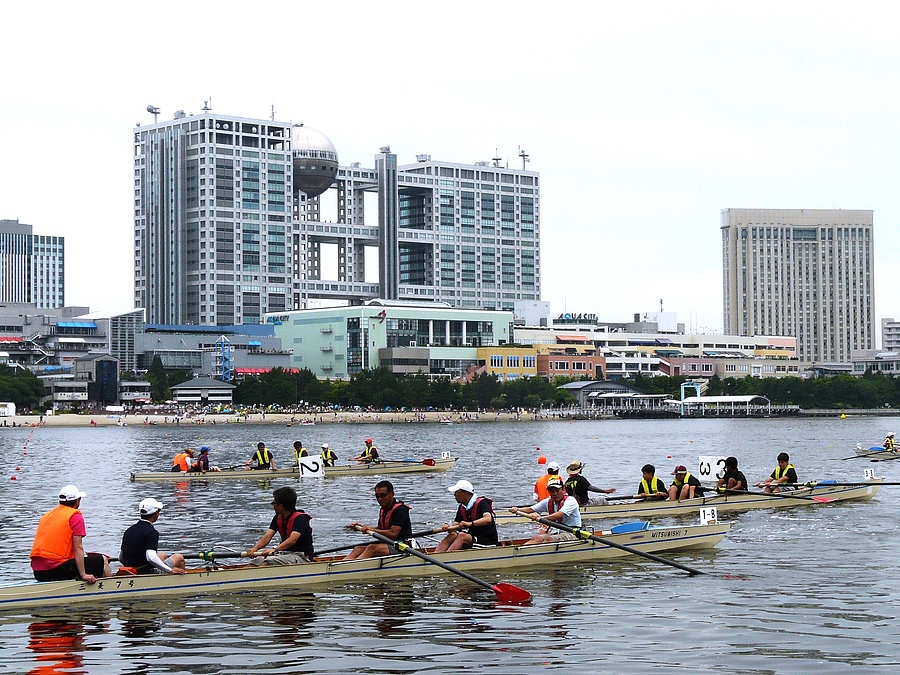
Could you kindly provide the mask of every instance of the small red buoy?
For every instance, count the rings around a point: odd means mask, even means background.
[[[21,470],[20,467],[17,466],[15,469],[16,471],[20,471]]]
[[[543,465],[547,463],[547,459],[546,456],[540,455],[537,460],[538,464]]]
[[[15,480],[18,478],[14,475],[10,477],[10,480]]]

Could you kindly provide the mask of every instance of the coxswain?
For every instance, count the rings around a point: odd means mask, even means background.
[[[80,491],[73,485],[66,485],[58,491],[58,506],[43,515],[39,521],[30,555],[32,568],[35,579],[40,582],[48,581],[80,580],[90,584],[96,583],[97,578],[111,576],[107,557],[99,554],[85,555],[83,541],[86,531],[84,518],[79,508],[85,493]]]
[[[187,448],[173,457],[173,465],[171,469],[172,472],[187,472],[192,468],[193,462],[194,452],[192,448]]]

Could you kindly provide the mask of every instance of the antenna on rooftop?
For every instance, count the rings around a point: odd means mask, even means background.
[[[158,117],[160,113],[160,108],[156,107],[151,104],[147,106],[146,111],[154,115],[154,123],[157,123]]]
[[[663,299],[660,299],[660,312],[663,313]]]
[[[205,113],[209,112],[212,108],[211,107],[211,96],[208,100],[204,100],[204,105],[202,109],[204,113]]]
[[[275,118],[275,114],[274,101],[271,106],[271,115],[270,119],[274,122]]]
[[[499,155],[498,149],[496,147],[495,150],[495,156],[492,158],[494,167],[498,168],[501,166],[500,162],[502,158]]]
[[[524,150],[519,145],[519,152],[518,156],[522,159],[523,167],[523,172],[526,168],[526,163],[530,162],[530,156],[524,152]]]

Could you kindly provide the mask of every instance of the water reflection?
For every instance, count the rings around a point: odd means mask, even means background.
[[[28,649],[33,652],[35,665],[28,671],[29,675],[51,675],[60,673],[77,674],[89,673],[84,664],[84,653],[92,648],[86,643],[89,635],[106,633],[108,626],[104,621],[90,621],[83,615],[72,618],[52,618],[35,616],[36,620],[28,625]]]
[[[279,604],[279,609],[271,612],[269,616],[273,622],[287,630],[276,631],[274,637],[280,642],[288,646],[303,647],[309,645],[314,637],[313,624],[316,618],[316,596],[312,593],[303,593],[290,596],[289,601]]]

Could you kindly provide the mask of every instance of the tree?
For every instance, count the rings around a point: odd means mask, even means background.
[[[12,402],[16,404],[17,409],[34,408],[38,406],[41,400],[47,393],[41,380],[28,370],[14,370],[5,366],[0,366],[0,400]]]
[[[169,384],[168,377],[162,363],[161,356],[155,356],[147,373],[147,379],[150,384],[151,398],[154,402],[161,403],[168,399],[169,390]]]

